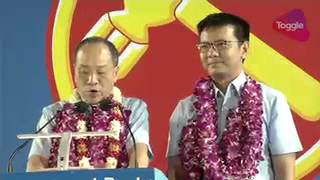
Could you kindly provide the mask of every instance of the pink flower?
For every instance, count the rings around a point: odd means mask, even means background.
[[[182,133],[181,140],[179,144],[182,163],[184,169],[188,171],[189,179],[200,179],[203,177],[206,179],[223,179],[226,177],[231,177],[237,179],[249,179],[259,173],[257,168],[260,161],[263,160],[262,151],[262,116],[263,112],[262,105],[262,94],[260,85],[253,80],[249,79],[245,84],[241,91],[239,107],[230,111],[227,118],[228,123],[221,142],[217,143],[217,126],[218,120],[217,107],[214,92],[213,81],[208,77],[198,80],[194,91],[194,95],[198,100],[193,104],[197,114],[196,118],[189,120],[188,124],[183,128]]]
[[[89,131],[107,131],[111,130],[111,121],[118,121],[120,124],[120,135],[119,140],[107,137],[77,138],[73,138],[70,145],[69,166],[79,166],[79,161],[84,157],[89,158],[90,165],[96,167],[106,167],[106,159],[111,158],[117,160],[117,167],[119,168],[128,166],[128,156],[125,145],[128,133],[127,128],[122,127],[127,126],[130,113],[132,113],[128,110],[125,110],[124,117],[120,114],[117,108],[122,107],[122,105],[115,101],[114,102],[110,96],[109,98],[111,107],[106,112],[96,105],[92,106],[92,117],[87,117],[85,113],[75,113],[75,105],[67,102],[57,116],[56,120],[56,124],[53,128],[53,132],[59,133],[64,132],[77,132],[80,130],[78,124],[86,120],[86,129]],[[60,139],[54,137],[51,141],[52,146],[50,150],[49,167],[57,167],[57,158]],[[112,144],[114,148],[111,151],[109,147]]]

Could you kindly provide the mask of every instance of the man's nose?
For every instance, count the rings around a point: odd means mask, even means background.
[[[96,73],[91,73],[88,80],[88,84],[97,84],[98,82],[98,77]]]
[[[207,53],[208,53],[209,56],[219,56],[219,52],[218,51],[214,46],[210,46],[210,47]]]

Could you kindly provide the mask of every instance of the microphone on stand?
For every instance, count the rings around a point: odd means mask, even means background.
[[[14,169],[13,166],[13,161],[17,153],[25,147],[32,139],[27,139],[29,140],[25,140],[25,142],[16,148],[10,156],[8,161],[7,170],[8,173],[12,173]],[[76,108],[75,111],[77,113],[91,113],[90,110],[89,105],[86,103],[82,101],[78,101],[80,102],[75,103]],[[36,131],[33,133],[37,134],[40,132],[54,120],[55,120],[57,116],[61,110],[58,110],[54,116],[50,118],[47,122]]]
[[[84,113],[88,116],[90,116],[92,113],[92,107],[87,103],[83,101],[80,101],[76,103],[75,104],[76,107],[75,112],[80,113]]]
[[[134,164],[134,168],[137,168],[138,167],[137,156],[137,151],[135,138],[131,130],[129,122],[125,121],[126,125],[128,129],[133,142],[134,149],[135,155]],[[110,110],[112,107],[112,102],[109,100],[105,99],[101,101],[99,106],[100,106],[101,109],[105,111]],[[125,113],[124,115],[123,109],[121,105],[118,106],[121,114],[124,119],[125,115]]]

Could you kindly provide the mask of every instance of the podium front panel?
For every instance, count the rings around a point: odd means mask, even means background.
[[[85,170],[63,171],[47,172],[25,173],[0,174],[0,180],[167,180],[167,178],[161,171],[157,169],[145,168],[128,168],[126,169],[102,170]]]

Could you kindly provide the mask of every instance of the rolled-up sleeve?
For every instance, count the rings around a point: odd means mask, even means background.
[[[139,99],[133,98],[125,98],[123,103],[125,107],[131,110],[131,114],[129,120],[130,128],[134,136],[136,144],[137,143],[142,143],[147,145],[148,149],[148,155],[150,159],[153,159],[153,155],[150,144],[149,139],[149,114],[148,112],[146,103]],[[133,146],[133,141],[129,133],[128,138],[126,144],[128,150],[132,148]]]
[[[284,154],[294,152],[298,152],[302,150],[302,146],[300,142],[298,134],[293,120],[291,112],[285,97],[280,92],[274,99],[271,106],[269,128],[268,133],[269,131],[269,147],[272,155]]]
[[[42,139],[39,138],[35,139],[32,142],[31,148],[29,154],[29,158],[33,155],[39,155],[44,157],[49,158],[50,154],[50,150],[51,144],[50,139],[40,138]],[[51,119],[53,115],[45,108],[44,108],[42,112],[43,112],[37,125],[37,130],[41,128],[47,121]],[[51,126],[49,125],[43,129],[40,133],[48,134],[51,133]]]
[[[182,109],[181,100],[176,107],[170,118],[169,125],[169,131],[168,142],[167,153],[167,157],[170,157],[175,156],[179,154],[179,146],[178,148],[179,141],[181,137],[182,126],[178,124],[180,123],[179,119],[182,119]]]
[[[193,103],[196,99],[192,96],[188,96],[188,97],[180,101],[179,102],[176,107],[170,118],[169,127],[168,145],[167,150],[167,155],[166,153],[167,158],[168,158],[179,155],[179,141],[180,143],[182,129],[187,125],[188,121],[194,118],[196,114],[194,109],[193,108]]]
[[[51,139],[49,138],[38,138],[33,140],[29,154],[29,158],[33,155],[38,155],[42,156],[46,158],[49,158],[50,154],[51,143]],[[41,117],[40,118],[37,124],[37,128],[36,129],[37,131],[53,118],[57,112],[57,111],[62,109],[64,102],[58,102],[43,108]],[[40,133],[44,134],[48,134],[52,133],[52,127],[54,126],[55,122],[56,121],[53,121],[45,127]]]

